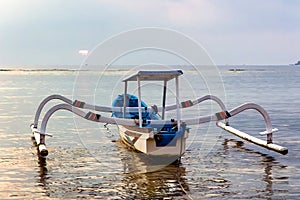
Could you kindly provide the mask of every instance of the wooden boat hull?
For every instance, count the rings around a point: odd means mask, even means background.
[[[156,156],[175,156],[180,157],[185,153],[186,145],[186,139],[189,133],[187,128],[183,131],[185,132],[181,134],[177,131],[176,134],[171,140],[163,143],[159,140],[162,140],[165,136],[161,134],[155,134],[153,130],[146,128],[141,128],[126,126],[118,125],[119,133],[121,140],[129,147],[134,149],[147,155]]]

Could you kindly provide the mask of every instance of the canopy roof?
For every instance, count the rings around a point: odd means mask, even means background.
[[[140,71],[135,74],[128,77],[123,80],[123,82],[132,81],[137,81],[138,76],[140,80],[141,81],[168,81],[183,74],[182,70],[171,70],[167,71]]]

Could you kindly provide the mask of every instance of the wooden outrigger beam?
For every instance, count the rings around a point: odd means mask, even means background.
[[[274,128],[273,130],[270,118],[267,112],[259,105],[252,103],[245,103],[235,108],[228,112],[227,116],[230,117],[234,116],[246,110],[252,109],[257,111],[261,114],[264,119],[266,127],[266,131],[261,132],[258,134],[263,135],[267,135],[267,140],[265,141],[238,130],[232,127],[227,123],[222,123],[221,121],[217,121],[216,125],[221,128],[243,139],[251,142],[258,145],[282,154],[284,155],[288,153],[288,149],[285,147],[280,146],[275,144],[273,144],[273,133],[278,131],[278,129]]]
[[[215,124],[217,124],[217,126],[239,137],[243,139],[253,143],[260,146],[267,148],[267,149],[275,151],[284,155],[288,153],[288,149],[285,147],[280,146],[276,144],[270,143],[268,143],[268,142],[252,136],[244,132],[238,130],[222,122],[219,121]]]

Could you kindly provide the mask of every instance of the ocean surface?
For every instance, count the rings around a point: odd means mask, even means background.
[[[72,99],[77,99],[93,104],[109,106],[115,96],[122,93],[123,87],[122,79],[134,72],[130,69],[99,71],[43,70],[0,70],[0,199],[201,199],[263,199],[267,200],[300,199],[300,67],[292,66],[219,66],[218,73],[193,69],[183,66],[184,75],[180,79],[181,94],[180,101],[194,99],[211,93],[223,97],[228,110],[246,102],[254,102],[264,107],[270,115],[273,127],[280,129],[273,136],[273,141],[289,149],[288,155],[282,155],[257,146],[219,129],[212,123],[191,127],[191,132],[187,142],[187,150],[179,164],[161,165],[145,162],[141,154],[128,149],[119,140],[116,127],[86,121],[66,111],[59,111],[50,118],[47,127],[47,132],[52,133],[54,137],[47,137],[46,142],[49,152],[47,159],[37,157],[37,151],[32,140],[32,134],[29,126],[33,121],[37,107],[44,98],[52,94],[60,94]],[[229,120],[231,125],[257,137],[263,138],[257,133],[266,129],[262,118],[256,111],[245,111]],[[144,83],[142,93],[143,98],[149,105],[160,104],[161,84]],[[219,109],[210,102],[206,102],[192,109],[188,108],[182,111],[183,118],[202,116],[216,112]],[[174,103],[174,88],[170,82],[167,105]],[[52,106],[61,102],[53,99],[43,110],[43,114]],[[222,85],[207,80],[216,75],[222,81]],[[130,86],[129,92],[136,94],[136,86]],[[171,112],[168,117],[172,118],[175,114]]]

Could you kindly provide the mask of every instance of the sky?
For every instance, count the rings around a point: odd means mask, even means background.
[[[61,65],[80,65],[85,56],[78,53],[79,50],[90,50],[100,43],[119,33],[137,28],[150,27],[155,27],[174,30],[188,36],[202,45],[214,63],[221,65],[232,64],[267,64],[277,65],[294,63],[300,59],[300,1],[295,0],[169,0],[56,0],[0,0],[0,68],[7,67],[23,67]]]

